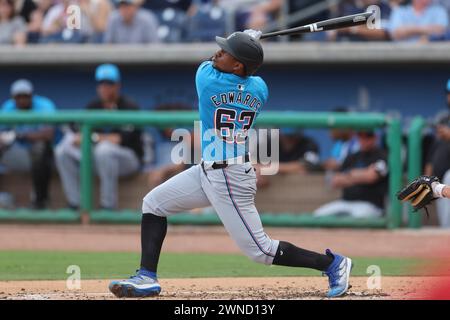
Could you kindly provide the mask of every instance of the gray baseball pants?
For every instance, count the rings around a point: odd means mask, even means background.
[[[100,204],[103,208],[116,209],[118,204],[117,198],[118,182],[119,177],[129,175],[134,173],[139,169],[140,165],[138,158],[134,152],[130,149],[107,141],[103,141],[95,145],[93,149],[94,168],[100,178]],[[68,203],[73,206],[79,206],[80,200],[80,191],[79,168],[81,156],[81,152],[79,147],[73,145],[73,134],[67,134],[56,148],[55,153],[56,166],[62,181],[63,187]]]
[[[213,169],[210,164],[205,163],[204,169],[200,164],[192,167],[173,177],[155,188],[144,197],[142,210],[144,214],[153,214],[158,216],[165,217],[181,212],[185,212],[192,209],[206,207],[212,205],[222,222],[226,230],[237,245],[249,258],[257,262],[271,265],[278,249],[279,241],[273,240],[265,233],[257,210],[255,206],[254,199],[256,192],[256,175],[251,162],[241,164],[234,164],[222,169]]]

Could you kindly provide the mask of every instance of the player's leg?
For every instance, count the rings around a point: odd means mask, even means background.
[[[103,208],[112,209],[116,209],[118,205],[117,197],[118,193],[118,181],[120,176],[126,176],[134,173],[138,171],[140,166],[139,161],[136,155],[132,150],[113,143],[108,141],[102,141],[95,146],[94,151],[94,158],[96,170],[100,178],[100,204]]]
[[[341,200],[336,200],[325,204],[321,206],[314,211],[314,216],[319,217],[335,216],[342,215],[349,215],[349,207],[347,203],[345,201]]]
[[[348,280],[351,267],[351,260],[326,250],[326,254],[321,254],[300,248],[286,241],[273,240],[265,233],[254,202],[254,196],[256,192],[256,176],[249,163],[242,165],[232,165],[225,169],[209,170],[202,177],[202,184],[205,192],[228,232],[243,252],[253,260],[260,263],[296,267],[312,268],[326,273],[330,279],[330,296],[342,295],[348,288]]]
[[[80,201],[80,189],[79,170],[81,154],[80,149],[73,144],[75,136],[70,133],[65,135],[62,141],[55,147],[55,162],[62,184],[64,193],[66,197],[69,206],[73,208],[78,208]]]
[[[32,172],[33,188],[34,192],[33,201],[33,207],[37,209],[44,209],[47,205],[49,198],[48,192],[50,184],[52,167],[52,160],[53,154],[51,146],[49,142],[38,141],[32,144],[30,151],[32,163],[31,174]]]
[[[117,297],[151,296],[159,294],[161,288],[157,281],[157,270],[161,248],[167,232],[167,216],[197,208],[205,207],[211,205],[203,191],[200,182],[200,166],[196,165],[178,174],[152,190],[143,198],[141,230],[141,262],[140,269],[137,275],[128,280],[122,281],[113,281],[110,285],[110,289]]]
[[[352,201],[350,202],[349,203],[349,212],[351,217],[358,218],[378,218],[382,216],[383,212],[383,210],[377,207],[373,204],[369,202],[363,201]]]
[[[17,143],[12,144],[12,145],[2,152],[0,159],[0,163],[5,166],[8,171],[17,172],[28,172],[31,168],[31,160],[30,155],[27,148],[24,147]]]

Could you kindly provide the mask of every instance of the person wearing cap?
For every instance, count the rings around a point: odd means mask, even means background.
[[[315,210],[314,215],[317,217],[336,216],[360,218],[377,218],[382,216],[384,212],[388,170],[385,152],[377,146],[377,137],[373,131],[361,131],[357,133],[360,150],[353,154],[348,155],[342,164],[339,171],[331,179],[331,187],[342,190],[342,196],[340,200],[333,201],[322,206]]]
[[[141,44],[154,43],[160,41],[157,35],[158,25],[158,21],[155,15],[150,11],[140,7],[142,1],[136,0],[116,0],[117,10],[114,10],[110,16],[104,37],[103,42],[107,44]]]
[[[49,187],[51,175],[53,154],[52,146],[54,135],[54,127],[46,125],[19,125],[8,129],[14,133],[14,139],[10,139],[9,143],[2,145],[0,153],[0,162],[8,171],[31,172],[33,187],[32,200],[31,207],[37,209],[43,209],[47,207],[49,199]],[[1,109],[3,113],[15,112],[20,111],[38,113],[53,113],[56,109],[55,104],[48,98],[34,94],[33,84],[28,80],[24,79],[20,79],[13,83],[10,90],[11,98],[4,103]]]
[[[202,162],[181,172],[150,191],[143,199],[141,229],[141,263],[136,275],[121,281],[112,281],[109,286],[109,290],[118,297],[144,297],[158,295],[162,290],[158,282],[157,271],[161,249],[167,232],[167,217],[182,212],[212,206],[232,239],[247,257],[255,262],[267,265],[276,265],[314,269],[327,275],[329,280],[328,297],[336,297],[345,294],[349,288],[349,279],[352,266],[352,259],[335,253],[328,249],[322,254],[300,248],[286,241],[281,241],[270,238],[264,231],[258,211],[255,205],[256,183],[256,175],[248,149],[248,133],[268,99],[268,88],[264,80],[255,74],[264,61],[264,52],[259,39],[262,33],[253,29],[245,32],[235,32],[226,38],[215,37],[219,48],[211,59],[201,63],[196,72],[195,81],[198,98],[201,133]]]
[[[141,135],[141,130],[130,125],[119,128],[115,127],[95,128],[91,137],[94,144],[93,151],[94,166],[100,179],[100,207],[108,210],[115,210],[118,206],[117,196],[118,192],[118,177],[132,175],[140,170],[143,151]],[[82,137],[76,130],[66,132],[62,141],[56,148],[55,153],[56,163],[68,204],[72,209],[78,209],[80,202],[79,169],[81,154],[80,148]],[[137,111],[140,107],[121,94],[121,76],[117,65],[104,64],[97,67],[95,77],[97,84],[97,97],[87,105],[86,110],[118,110]]]

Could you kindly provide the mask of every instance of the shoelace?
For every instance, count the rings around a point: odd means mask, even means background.
[[[136,279],[143,280],[142,276],[139,274],[139,270],[136,270],[136,274],[129,277],[130,280],[134,280]]]

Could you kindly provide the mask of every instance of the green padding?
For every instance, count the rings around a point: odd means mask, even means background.
[[[353,228],[385,228],[387,224],[387,220],[383,218],[377,219],[366,219],[344,218],[331,217],[321,218],[316,218],[308,214],[274,214],[266,213],[260,215],[262,221],[265,226],[294,227],[331,227],[342,228],[346,227]],[[182,213],[169,217],[168,222],[173,225],[221,225],[221,221],[215,213],[196,214]],[[99,211],[91,213],[91,221],[101,223],[139,223],[141,219],[141,214],[136,212],[128,211],[115,212]]]
[[[316,218],[307,213],[301,214],[294,214],[290,213],[280,214],[274,214],[266,213],[260,215],[262,221],[265,226],[294,227],[330,227],[343,228],[347,227],[352,228],[382,228],[386,227],[387,222],[385,218],[377,219],[368,219],[340,218],[334,217]],[[54,222],[80,222],[80,216],[78,212],[69,210],[57,210],[33,211],[25,209],[14,211],[0,210],[0,221],[21,222],[39,222],[43,223]],[[136,211],[127,210],[121,211],[93,211],[90,217],[92,222],[101,223],[134,224],[140,223],[141,219],[141,213]],[[169,217],[168,221],[171,225],[221,225],[221,221],[215,213],[196,214],[182,213]]]
[[[37,222],[41,223],[56,222],[66,222],[64,223],[79,222],[80,220],[80,215],[78,212],[71,210],[44,210],[34,211],[26,209],[19,209],[14,211],[4,210],[0,210],[0,221],[23,222]]]
[[[92,126],[134,124],[140,126],[156,126],[164,128],[170,126],[181,126],[185,125],[192,126],[194,120],[199,120],[198,112],[194,111],[181,112],[145,111],[99,111],[68,110],[64,111],[60,111],[50,114],[31,114],[27,112],[15,112],[2,115],[0,123],[5,124],[46,123],[50,123],[54,124],[74,122],[88,124]],[[324,112],[304,112],[286,111],[282,112],[266,111],[258,117],[256,125],[279,126],[290,126],[314,128],[344,127],[361,128],[370,128],[381,127],[386,124],[386,115],[378,113],[348,113],[344,114],[340,113]]]

